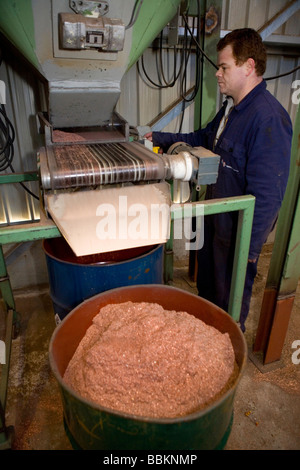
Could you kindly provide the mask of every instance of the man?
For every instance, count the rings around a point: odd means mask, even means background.
[[[257,272],[257,263],[262,247],[275,224],[285,191],[288,179],[292,134],[292,125],[288,114],[280,104],[267,90],[263,76],[266,66],[266,52],[259,34],[253,29],[246,28],[233,31],[220,40],[217,46],[218,56],[218,68],[216,75],[220,91],[227,97],[222,107],[215,117],[205,128],[186,134],[178,134],[153,132],[146,135],[156,146],[160,146],[165,152],[175,142],[185,142],[193,146],[203,146],[213,151],[221,157],[217,182],[207,187],[206,199],[222,198],[250,194],[256,197],[253,225],[247,270],[240,319],[241,330],[245,332],[245,322],[248,315],[253,283]],[[234,252],[237,217],[235,212],[205,217],[204,247],[198,252],[198,272],[197,283],[199,295],[206,298],[227,311],[228,307]]]

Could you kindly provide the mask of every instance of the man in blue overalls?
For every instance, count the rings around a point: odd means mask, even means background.
[[[206,199],[224,198],[250,194],[256,197],[253,225],[240,319],[241,330],[245,332],[245,322],[248,315],[253,284],[257,271],[257,263],[262,247],[275,224],[285,191],[289,172],[292,132],[292,125],[289,115],[281,105],[267,90],[263,76],[266,66],[266,52],[260,36],[254,29],[245,28],[232,31],[220,40],[217,46],[218,56],[218,68],[216,75],[220,91],[226,98],[222,107],[213,120],[204,128],[191,133],[181,134],[155,132],[145,135],[165,152],[175,142],[185,142],[193,146],[203,146],[220,156],[219,174],[216,183],[207,187]],[[211,301],[226,311],[228,307],[234,252],[237,221],[237,213],[232,212],[205,217],[204,247],[198,251],[198,269],[197,284],[199,295]]]

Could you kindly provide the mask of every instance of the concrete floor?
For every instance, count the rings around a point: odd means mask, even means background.
[[[55,328],[53,309],[47,286],[26,293],[16,291],[15,296],[16,305],[21,317],[21,327],[19,335],[13,342],[6,414],[7,426],[14,426],[14,438],[12,442],[12,450],[64,450],[72,449],[64,430],[61,402],[58,387],[49,367],[48,356],[49,341]],[[248,358],[246,368],[237,390],[235,401],[233,427],[226,446],[227,450],[300,450],[300,364],[293,364],[292,359],[293,350],[292,345],[293,341],[300,340],[300,299],[298,290],[281,360],[274,364],[273,370],[262,371]],[[271,250],[266,246],[261,256],[245,336],[250,352],[254,340],[269,263]],[[183,289],[196,293],[196,286],[188,277],[186,267],[181,262],[175,263],[174,280],[172,284]],[[2,308],[0,319],[5,314]]]

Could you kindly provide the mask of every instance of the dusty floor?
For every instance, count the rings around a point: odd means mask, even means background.
[[[17,310],[21,316],[21,328],[18,337],[13,340],[10,374],[6,412],[6,424],[14,428],[14,437],[12,443],[12,450],[53,450],[72,449],[64,430],[62,409],[58,387],[49,367],[48,356],[48,348],[50,339],[55,326],[52,306],[47,287],[43,290],[15,294]],[[235,400],[233,427],[226,446],[227,450],[300,450],[300,364],[293,364],[292,355],[295,351],[292,347],[293,342],[300,339],[300,298],[298,289],[281,360],[274,366],[274,370],[263,372],[248,357],[246,369],[238,387]],[[260,259],[258,274],[255,284],[245,337],[250,351],[254,340],[270,258],[270,250],[265,249]],[[173,285],[196,293],[195,284],[188,278],[186,267],[175,267]]]

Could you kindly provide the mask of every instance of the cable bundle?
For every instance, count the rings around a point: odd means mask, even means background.
[[[6,113],[5,107],[2,103],[0,106],[0,172],[4,171],[9,168],[11,172],[15,173],[12,163],[14,156],[14,149],[15,131],[13,126]],[[33,193],[21,182],[19,184],[32,196],[36,199],[39,199],[39,197]]]
[[[171,79],[167,80],[163,68],[162,52],[163,32],[161,32],[159,45],[158,70],[158,83],[151,79],[145,68],[143,54],[137,64],[138,72],[142,79],[143,79],[140,69],[140,64],[144,75],[150,84],[150,86],[160,89],[173,87],[180,78],[180,95],[183,101],[190,102],[194,100],[202,86],[202,69],[203,57],[207,58],[217,69],[215,64],[209,59],[201,47],[199,43],[201,40],[200,36],[203,31],[201,31],[200,1],[198,0],[198,14],[195,20],[194,16],[192,29],[189,27],[186,16],[182,14],[185,24],[184,35],[179,66],[178,68],[177,57],[179,50],[175,45],[173,48],[174,57],[173,62],[173,74]],[[187,82],[186,71],[188,62],[191,54],[193,41],[196,45],[196,64],[195,83],[192,95],[188,98],[186,97],[187,89]],[[179,126],[180,130],[183,122],[184,111],[181,116],[181,121]],[[197,38],[194,37],[193,32],[196,28],[197,34]],[[196,20],[197,25],[194,24]]]
[[[191,53],[193,33],[186,23],[185,26],[185,31],[183,43],[183,47],[181,53],[181,58],[178,71],[177,70],[177,54],[179,50],[176,46],[173,46],[173,50],[174,58],[173,75],[171,79],[167,80],[164,73],[162,56],[163,46],[163,30],[160,35],[158,64],[158,83],[151,79],[145,68],[144,59],[143,54],[137,64],[138,71],[141,77],[140,69],[140,65],[145,76],[149,83],[154,87],[160,89],[173,87],[180,77],[182,70],[184,70],[180,85],[182,97],[184,100],[186,80],[186,67]],[[192,98],[188,99],[191,101],[195,98],[200,85],[199,75],[201,52],[203,55],[203,51],[198,48],[196,51],[196,79],[195,90]],[[197,31],[199,36],[200,30],[200,15],[198,15],[197,23]],[[188,39],[188,32],[191,34],[192,38]],[[193,24],[193,30],[195,27]]]
[[[0,171],[4,171],[9,167],[13,172],[12,163],[14,155],[14,149],[13,145],[15,137],[15,132],[13,127],[6,113],[5,107],[2,103],[0,106]]]

